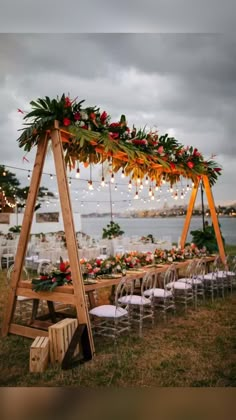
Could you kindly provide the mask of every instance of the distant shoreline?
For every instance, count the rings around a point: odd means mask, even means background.
[[[152,218],[158,219],[177,218],[181,218],[181,219],[186,217],[186,215],[173,215],[159,216],[161,215],[153,216],[123,216],[118,214],[113,214],[113,217],[121,219],[154,219]],[[90,213],[92,214],[81,214],[81,218],[97,217],[98,218],[110,217],[110,214]],[[232,219],[236,218],[236,214],[235,216],[225,215],[218,215],[218,218],[228,218]],[[193,218],[198,217],[202,218],[202,215],[192,215]],[[212,217],[204,215],[206,219],[210,219]]]

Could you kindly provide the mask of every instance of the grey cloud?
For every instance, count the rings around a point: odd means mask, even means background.
[[[3,0],[0,21],[1,31],[6,32],[173,32],[222,32],[234,30],[235,0],[226,0],[222,2],[218,0],[175,0],[147,0],[143,1],[129,0],[102,0],[98,2],[94,0],[87,2],[80,0],[54,1],[43,0],[36,2],[29,0]]]

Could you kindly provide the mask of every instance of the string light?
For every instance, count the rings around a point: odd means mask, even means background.
[[[112,173],[111,176],[111,183],[114,183],[114,173]]]
[[[177,200],[178,198],[178,193],[176,192],[174,196],[174,199]]]
[[[138,184],[142,183],[141,182],[140,176],[138,176],[137,181]]]
[[[70,187],[71,185],[71,178],[69,178],[69,182],[68,183]]]
[[[147,177],[146,175],[145,184],[148,185],[149,181],[148,175]]]
[[[125,173],[124,169],[122,169],[121,178],[125,178]]]
[[[105,185],[105,179],[103,175],[101,181],[101,186],[104,187]]]
[[[155,189],[157,192],[159,188],[158,184],[156,184]]]
[[[139,199],[139,197],[138,190],[136,188],[136,192],[134,198],[135,199]]]
[[[150,186],[149,191],[148,195],[149,194],[150,197],[152,194],[152,188]]]
[[[190,187],[189,188],[189,184],[187,184],[186,190],[189,191]]]
[[[114,188],[115,190],[116,192],[117,190],[117,186],[116,184]]]
[[[143,183],[141,182],[139,187],[141,191],[142,189],[143,191]]]
[[[54,175],[50,174],[50,179],[53,180],[53,176]]]
[[[28,176],[27,177],[29,181],[30,178],[30,171],[28,171]]]
[[[93,184],[92,180],[89,180],[88,183],[88,189],[92,191],[94,188],[93,189]]]
[[[130,180],[128,185],[128,189],[131,190],[132,188],[132,181]]]
[[[80,177],[80,169],[78,165],[76,172],[76,178],[79,179]]]
[[[182,190],[181,195],[181,199],[184,199],[184,194]]]
[[[4,178],[6,176],[6,172],[4,170],[3,174]]]

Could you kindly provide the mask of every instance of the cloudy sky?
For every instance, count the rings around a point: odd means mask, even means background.
[[[86,105],[97,105],[106,110],[115,121],[122,113],[126,114],[129,125],[156,127],[160,133],[171,132],[182,144],[197,147],[207,158],[213,154],[223,169],[223,173],[213,190],[216,203],[236,201],[235,179],[236,175],[235,109],[236,87],[236,42],[230,32],[233,27],[233,2],[226,2],[230,9],[219,7],[214,20],[209,8],[203,12],[190,1],[186,10],[188,23],[192,25],[192,31],[188,25],[181,31],[184,21],[179,7],[184,1],[176,1],[168,11],[161,0],[157,11],[157,2],[149,0],[145,2],[146,8],[134,2],[109,2],[101,1],[99,6],[93,6],[93,13],[86,7],[77,19],[73,11],[74,1],[67,2],[71,25],[66,18],[63,23],[64,4],[59,10],[58,16],[50,27],[49,12],[45,17],[43,12],[46,1],[40,1],[40,7],[34,8],[34,19],[26,19],[22,7],[28,3],[28,18],[32,10],[29,1],[14,2],[9,0],[3,5],[4,11],[0,18],[1,29],[0,40],[0,88],[1,164],[27,169],[33,166],[35,150],[27,156],[29,163],[21,161],[25,153],[17,146],[18,129],[22,127],[22,118],[17,109],[29,110],[29,101],[38,97],[60,95],[64,92],[86,100]],[[99,201],[109,201],[108,189],[104,192],[87,192],[86,182],[72,180],[72,198],[80,203],[83,198],[87,211],[93,210]],[[119,185],[124,181],[116,176],[117,192],[113,188],[112,195],[116,208],[125,209],[134,195],[127,196],[127,180],[125,186]],[[55,181],[45,176],[43,181],[52,191],[56,189]],[[49,154],[44,172],[54,172],[51,158]],[[27,171],[17,171],[17,175],[27,184]],[[93,170],[93,179],[100,179],[100,167]],[[88,179],[90,172],[82,170],[82,178]],[[166,17],[167,25],[159,17],[158,10]],[[158,33],[146,33],[156,31],[155,26],[159,19]],[[98,206],[104,211],[109,203]],[[163,205],[163,197],[157,205]],[[29,33],[34,31],[51,33]],[[56,2],[50,1],[50,8]],[[131,10],[135,12],[130,20]],[[174,15],[180,19],[174,22]],[[94,203],[86,205],[89,200]],[[91,33],[81,33],[86,30]]]

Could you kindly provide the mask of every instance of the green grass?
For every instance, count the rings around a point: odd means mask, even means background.
[[[219,298],[212,304],[208,301],[196,310],[189,310],[188,316],[184,318],[182,310],[178,311],[176,317],[170,315],[166,324],[162,319],[157,320],[153,330],[148,322],[145,326],[143,338],[139,339],[135,330],[129,337],[120,338],[117,347],[108,339],[95,338],[96,355],[92,361],[68,371],[62,371],[59,366],[50,366],[44,374],[29,374],[29,351],[32,340],[21,337],[10,335],[0,340],[0,386],[34,386],[41,387],[45,386],[84,387],[94,388],[107,387],[227,387],[236,386],[236,295],[234,291],[233,296],[228,295],[225,299]],[[1,320],[6,294],[6,288],[3,281],[5,273],[0,274],[0,305]]]
[[[227,255],[232,255],[236,256],[236,245],[226,245],[225,247],[225,251]]]

